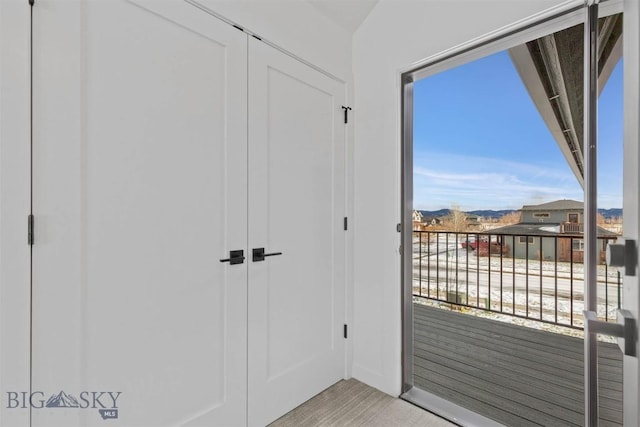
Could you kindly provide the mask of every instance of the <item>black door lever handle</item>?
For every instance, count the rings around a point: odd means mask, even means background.
[[[228,262],[232,265],[241,264],[243,263],[245,259],[243,250],[232,250],[234,251],[230,251],[229,258],[225,259],[220,259],[220,262]]]
[[[282,255],[282,252],[266,253],[265,252],[264,248],[254,248],[252,252],[252,261],[254,262],[263,261],[266,257]]]

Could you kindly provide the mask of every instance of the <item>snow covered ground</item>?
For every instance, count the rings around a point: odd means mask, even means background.
[[[448,243],[445,236],[440,236],[440,241],[422,245],[422,249],[419,253],[418,244],[414,244],[414,295],[420,294],[442,301],[455,300],[457,294],[460,302],[476,307],[497,311],[505,314],[477,310],[481,315],[523,324],[536,320],[583,327],[584,291],[584,265],[577,263],[516,259],[496,255],[476,257],[476,251],[466,251],[450,235]],[[619,269],[598,265],[598,317],[609,320],[615,319],[618,302]],[[541,328],[574,335],[583,332],[560,326],[535,322]],[[531,320],[522,319],[512,316],[514,312]]]

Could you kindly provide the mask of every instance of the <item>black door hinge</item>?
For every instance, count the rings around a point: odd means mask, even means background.
[[[345,231],[348,230],[348,218],[346,217],[344,217],[343,227]]]
[[[351,110],[352,110],[352,108],[347,106],[343,106],[341,107],[344,111],[344,122],[345,124],[348,123],[348,111]]]
[[[396,231],[400,233],[401,231],[402,233],[402,224],[400,223],[398,223],[396,227]]]
[[[348,336],[347,331],[348,327],[347,324],[344,324],[343,333],[344,338],[347,339]]]
[[[34,217],[31,213],[28,217],[28,245],[32,246],[34,243]]]

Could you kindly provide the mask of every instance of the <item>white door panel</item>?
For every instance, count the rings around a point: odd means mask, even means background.
[[[35,67],[34,204],[37,234],[34,248],[33,389],[42,391],[45,399],[62,390],[83,404],[81,392],[121,392],[117,400],[118,418],[104,421],[96,408],[32,408],[33,426],[113,425],[132,426],[191,425],[246,425],[246,266],[219,262],[232,249],[244,249],[246,238],[246,36],[188,4],[180,2],[128,2],[124,1],[58,2],[40,0],[36,9]],[[107,395],[101,402],[109,409],[112,405]]]
[[[344,89],[342,84],[257,41],[250,40],[249,49],[249,248],[264,248],[266,253],[283,252],[259,262],[251,262],[249,268],[249,400],[249,425],[256,427],[270,422],[342,378],[344,366],[344,339],[341,332],[344,319],[344,232],[343,228],[344,198],[344,125],[341,121]]]

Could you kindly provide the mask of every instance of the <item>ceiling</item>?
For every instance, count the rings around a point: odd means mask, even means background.
[[[353,34],[364,21],[379,0],[305,0],[322,14],[330,19],[347,31]]]

